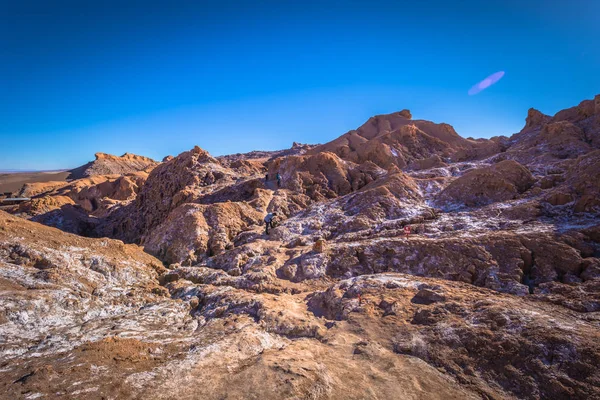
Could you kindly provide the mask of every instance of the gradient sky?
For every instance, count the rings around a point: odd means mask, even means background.
[[[291,147],[292,142],[323,143],[361,125],[369,116],[410,108],[414,118],[451,123],[462,136],[487,137],[520,131],[529,106],[550,114],[600,94],[600,1],[595,0],[403,1],[168,1],[0,1],[0,169],[54,169],[74,167],[92,159],[95,152],[121,153],[130,152],[160,158],[185,151],[197,144],[216,155],[263,149],[268,150]],[[501,81],[473,97],[466,94],[473,85],[498,70],[507,72]]]

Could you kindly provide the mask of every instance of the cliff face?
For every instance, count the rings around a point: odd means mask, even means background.
[[[508,138],[473,140],[462,138],[448,125],[413,119],[409,111],[374,117],[361,127],[321,146],[296,145],[280,152],[255,152],[215,158],[199,147],[164,160],[149,172],[94,176],[64,184],[31,185],[24,188],[34,198],[31,204],[13,207],[12,213],[97,239],[84,238],[0,212],[0,330],[5,338],[0,393],[76,397],[88,392],[109,398],[224,398],[414,398],[429,399],[592,398],[599,397],[600,327],[595,316],[600,310],[600,120],[598,96],[550,117],[531,108],[522,131]],[[265,235],[263,217],[276,211],[278,225]],[[96,161],[115,163],[115,157],[100,155]],[[123,157],[127,163],[144,163],[135,156]]]

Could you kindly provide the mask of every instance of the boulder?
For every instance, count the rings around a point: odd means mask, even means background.
[[[446,301],[446,297],[442,294],[438,292],[428,288],[424,288],[419,290],[419,292],[412,298],[411,302],[418,304],[432,304],[438,302]]]

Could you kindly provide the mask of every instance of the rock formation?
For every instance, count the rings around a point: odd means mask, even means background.
[[[548,122],[552,118],[548,116],[533,108],[530,108],[527,115],[526,122],[524,129],[538,128]]]
[[[515,199],[531,187],[535,181],[529,170],[514,160],[505,160],[491,166],[469,170],[449,184],[435,199],[437,206],[444,208],[451,208],[455,206],[475,206]]]
[[[30,183],[21,190],[33,201],[0,212],[0,390],[10,398],[76,397],[165,399],[170,398],[360,399],[371,398],[457,399],[588,399],[600,397],[600,324],[600,123],[599,96],[550,117],[530,108],[523,130],[509,137],[473,140],[460,137],[450,125],[414,119],[408,110],[376,117],[331,142],[317,146],[294,144],[291,149],[214,157],[199,147],[147,167],[64,182]],[[266,236],[263,216],[277,211],[277,225]],[[98,156],[99,166],[115,158]]]
[[[149,158],[129,153],[125,153],[121,157],[103,153],[95,153],[95,160],[77,168],[71,170],[68,179],[77,179],[99,175],[125,174],[140,171],[144,171],[149,172],[158,163]]]
[[[351,131],[328,143],[311,149],[308,153],[315,154],[326,151],[334,153],[343,159],[360,164],[367,161],[372,162],[381,167],[386,168],[393,166],[404,168],[412,162],[436,156],[457,161],[482,158],[500,151],[498,144],[490,140],[472,140],[461,138],[449,124],[437,124],[423,120],[411,120],[412,116],[407,109],[397,113],[372,117],[363,125],[356,130]]]

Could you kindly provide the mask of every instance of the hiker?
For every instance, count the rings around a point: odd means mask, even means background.
[[[265,183],[268,183],[269,179],[269,176],[268,172],[265,176]]]
[[[411,227],[408,225],[406,225],[403,230],[404,230],[405,238],[408,239],[411,232]]]
[[[279,187],[281,187],[281,177],[279,173],[279,172],[276,173],[277,185]]]
[[[266,233],[268,236],[269,232],[269,228],[274,228],[274,220],[275,220],[277,216],[277,212],[275,210],[274,212],[267,214],[265,218],[264,219],[266,226]]]

